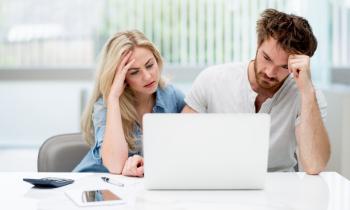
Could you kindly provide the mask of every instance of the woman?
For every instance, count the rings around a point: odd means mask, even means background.
[[[82,124],[83,133],[85,138],[92,147],[88,153],[80,163],[74,170],[80,172],[107,172],[129,176],[143,176],[142,139],[142,116],[146,113],[154,112],[157,113],[180,113],[184,105],[184,95],[179,91],[170,85],[166,85],[161,75],[161,70],[163,66],[163,62],[160,54],[152,42],[151,42],[139,31],[134,30],[117,33],[109,39],[102,50],[95,86],[90,100],[83,115]]]

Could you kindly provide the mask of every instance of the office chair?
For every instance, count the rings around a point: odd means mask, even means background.
[[[39,150],[37,164],[38,172],[71,172],[74,168],[82,159],[86,154],[90,148],[83,138],[82,133],[74,133],[70,134],[66,134],[58,135],[51,137],[44,142],[41,146]]]

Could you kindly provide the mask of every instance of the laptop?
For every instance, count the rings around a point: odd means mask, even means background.
[[[266,114],[216,114],[212,113],[208,114],[159,114],[153,113],[144,115],[143,120],[144,173],[144,183],[146,189],[263,189],[267,172],[268,153],[270,124],[270,116]]]

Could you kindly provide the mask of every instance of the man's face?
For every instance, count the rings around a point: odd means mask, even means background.
[[[269,40],[265,40],[257,50],[256,56],[254,64],[254,68],[256,80],[260,88],[273,92],[277,91],[284,81],[289,74],[288,67],[288,58],[289,54],[282,49],[278,44],[276,40],[272,38],[267,39]]]

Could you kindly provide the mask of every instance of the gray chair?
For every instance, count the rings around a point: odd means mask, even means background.
[[[57,135],[50,138],[45,141],[41,146],[39,150],[37,164],[39,172],[71,172],[75,167],[82,159],[86,154],[90,148],[83,138],[82,133],[74,133],[68,134]]]

